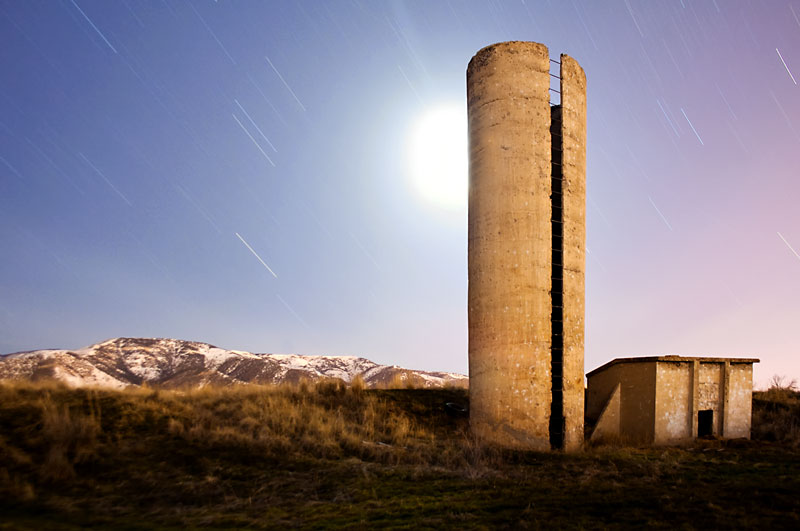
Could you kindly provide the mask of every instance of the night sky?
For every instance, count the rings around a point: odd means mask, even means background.
[[[181,338],[255,352],[355,355],[416,369],[467,372],[466,201],[435,201],[418,189],[419,161],[414,159],[427,116],[455,109],[456,133],[423,137],[465,137],[465,73],[468,60],[483,46],[508,39],[545,42],[553,58],[566,52],[582,64],[588,79],[586,371],[617,357],[665,354],[759,357],[755,383],[762,385],[774,374],[800,377],[800,12],[800,1],[499,1],[467,2],[88,0],[4,0],[0,10],[0,353],[45,348],[76,348],[117,336]],[[449,198],[465,194],[466,172]],[[456,167],[467,153],[456,150]]]

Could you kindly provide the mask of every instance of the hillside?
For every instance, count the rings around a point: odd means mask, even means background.
[[[19,529],[142,528],[456,528],[605,528],[609,527],[704,528],[796,528],[800,513],[800,451],[791,444],[738,441],[701,441],[689,448],[590,448],[579,454],[507,452],[484,447],[467,434],[465,419],[446,403],[468,404],[465,389],[371,390],[335,382],[276,386],[241,386],[174,391],[133,388],[123,390],[73,389],[58,384],[0,383],[0,527]],[[771,406],[757,405],[756,417]]]
[[[286,354],[255,354],[249,352],[223,349],[204,343],[171,339],[129,338],[115,338],[77,350],[41,350],[0,355],[0,379],[40,381],[55,380],[74,386],[96,386],[121,389],[130,386],[148,385],[163,388],[186,388],[212,385],[216,387],[243,384],[274,384],[335,378],[349,383],[360,377],[369,388],[401,384],[417,387],[467,386],[468,377],[454,373],[417,371],[394,366],[380,365],[364,358],[349,356],[305,356]]]

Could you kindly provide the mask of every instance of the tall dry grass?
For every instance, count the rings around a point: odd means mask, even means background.
[[[350,455],[367,458],[381,457],[374,451],[374,446],[395,447],[413,446],[414,441],[430,441],[432,434],[414,423],[410,418],[389,409],[385,403],[370,395],[360,386],[346,386],[338,381],[327,381],[314,384],[306,383],[268,387],[245,386],[222,389],[208,388],[177,393],[163,393],[160,402],[166,406],[169,417],[168,432],[191,443],[206,446],[238,447],[276,457],[291,455],[305,455],[317,458],[338,458]]]
[[[471,476],[489,473],[502,458],[501,452],[486,448],[466,432],[466,420],[454,422],[441,410],[416,403],[402,406],[391,397],[415,391],[367,390],[359,380],[348,386],[337,380],[274,386],[244,386],[174,390],[136,388],[120,391],[104,389],[74,389],[52,383],[0,382],[0,494],[12,492],[33,498],[37,483],[68,483],[84,470],[114,466],[142,466],[142,456],[156,463],[187,456],[225,455],[254,460],[333,460],[350,459],[386,464],[401,464],[461,471]],[[446,430],[441,425],[451,421]]]
[[[776,442],[800,448],[800,394],[796,381],[777,376],[771,379],[770,387],[765,391],[754,391],[753,399],[752,439]]]

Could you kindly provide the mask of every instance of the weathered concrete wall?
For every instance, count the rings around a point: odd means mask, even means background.
[[[698,404],[698,410],[713,410],[713,435],[721,435],[722,430],[721,399],[722,394],[721,391],[722,382],[721,378],[722,372],[719,364],[713,363],[700,363],[699,380],[699,384],[697,392]]]
[[[470,62],[467,73],[470,173],[468,223],[469,283],[468,298],[470,397],[470,421],[473,432],[491,443],[514,447],[549,449],[549,422],[551,402],[551,322],[550,281],[551,241],[550,209],[551,173],[550,160],[549,53],[544,45],[527,42],[506,42],[481,49]]]
[[[656,362],[646,363],[618,364],[588,376],[587,403],[587,417],[592,420],[597,420],[602,410],[611,397],[616,385],[620,384],[619,427],[619,437],[624,441],[634,443],[652,443],[654,438],[656,369]]]
[[[752,374],[753,368],[752,364],[741,364],[731,363],[729,376],[728,395],[724,406],[725,410],[723,436],[727,438],[750,438],[751,432],[752,408]]]
[[[717,361],[673,362],[659,363],[656,397],[656,430],[655,443],[660,444],[671,444],[687,440],[697,436],[698,410],[712,410],[714,415],[713,434],[725,438],[749,438],[752,413],[752,363],[737,363],[722,359]]]
[[[696,420],[696,415],[693,416],[692,407],[693,396],[692,391],[692,377],[693,363],[689,362],[682,363],[657,363],[656,398],[656,409],[654,442],[658,444],[669,444],[678,443],[692,438],[692,427]]]
[[[618,382],[605,405],[597,418],[596,422],[590,437],[592,441],[605,440],[615,440],[619,438],[621,432],[620,425],[621,386]]]
[[[591,375],[587,377],[588,382],[586,392],[586,406],[585,417],[592,423],[596,422],[599,418],[603,409],[610,398],[614,390],[620,381],[620,365],[613,365],[604,370]]]
[[[620,408],[621,426],[620,433],[623,440],[639,443],[651,443],[654,438],[656,365],[655,363],[642,363],[638,364],[623,365],[620,370],[621,384],[621,401]]]
[[[563,233],[563,334],[564,339],[563,360],[563,382],[564,448],[569,451],[580,448],[583,442],[584,426],[584,368],[585,258],[586,132],[586,78],[583,70],[574,59],[565,54],[561,54],[560,84],[561,100],[562,169]]]

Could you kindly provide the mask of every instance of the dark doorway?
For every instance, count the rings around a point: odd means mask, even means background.
[[[709,437],[713,435],[713,410],[699,410],[698,413],[698,437]]]

